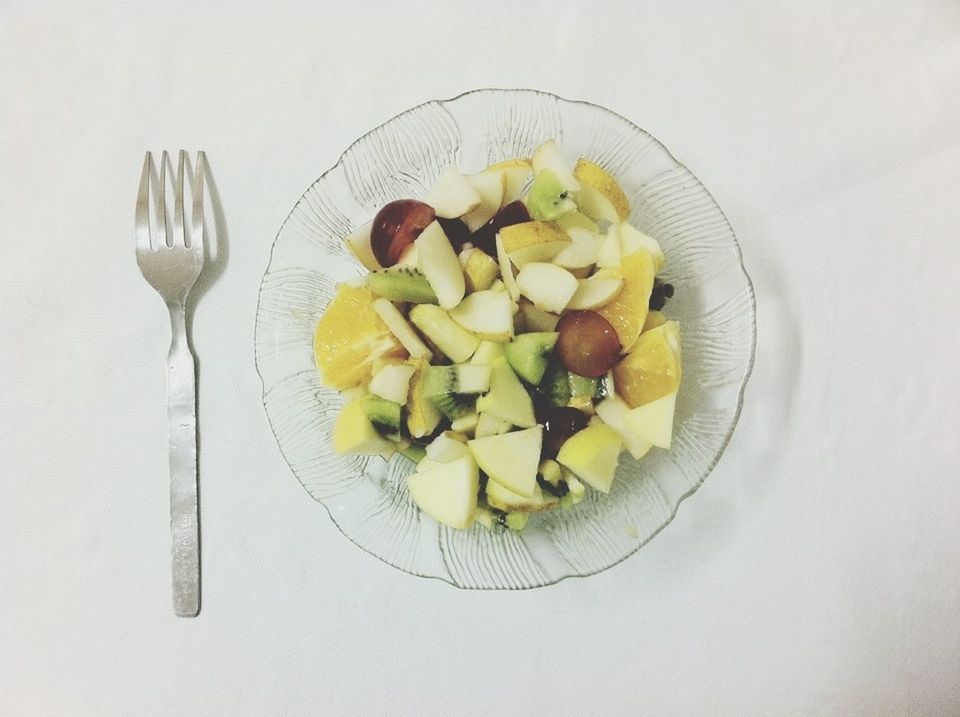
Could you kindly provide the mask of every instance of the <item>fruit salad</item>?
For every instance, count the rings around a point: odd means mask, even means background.
[[[406,479],[410,496],[422,512],[451,528],[466,529],[475,524],[521,530],[532,512],[576,506],[588,489],[609,493],[623,450],[638,460],[654,448],[670,449],[675,405],[681,374],[679,327],[661,312],[674,288],[656,278],[665,258],[657,241],[629,223],[629,199],[612,175],[583,156],[571,168],[552,139],[539,147],[530,158],[504,160],[472,175],[448,167],[424,198],[390,201],[369,223],[345,238],[346,246],[370,273],[340,285],[315,329],[315,360],[325,385],[341,391],[345,402],[333,429],[333,447],[337,453],[390,456],[399,452],[415,463]]]

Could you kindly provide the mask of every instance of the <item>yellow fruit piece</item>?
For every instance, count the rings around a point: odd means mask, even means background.
[[[522,248],[548,242],[569,242],[570,238],[568,234],[553,222],[531,221],[505,227],[499,231],[499,235],[502,239],[504,250],[508,254]]]
[[[650,310],[647,315],[647,317],[643,326],[641,333],[649,331],[663,325],[666,321],[666,317],[660,311]]]
[[[574,177],[580,182],[594,188],[610,200],[621,220],[625,220],[629,217],[630,211],[629,202],[623,190],[614,178],[604,169],[591,161],[581,157],[575,166],[573,172]]]
[[[615,330],[624,350],[630,350],[640,334],[647,317],[649,300],[653,287],[655,272],[653,259],[648,251],[640,250],[622,258],[620,273],[625,283],[620,292],[612,301],[595,311],[608,320]]]
[[[613,369],[614,383],[618,394],[632,407],[640,406],[676,392],[681,379],[681,372],[679,330],[676,322],[668,322],[656,328],[641,334],[630,353]]]
[[[314,349],[315,361],[326,386],[342,390],[370,381],[374,361],[386,358],[405,358],[408,354],[372,307],[376,297],[368,289],[341,285],[317,325],[314,337]]]
[[[407,426],[411,436],[415,438],[420,438],[433,432],[439,423],[442,417],[439,411],[430,400],[423,395],[423,369],[430,364],[426,359],[411,360],[411,364],[418,369],[410,381],[407,405]]]
[[[532,161],[528,158],[512,158],[489,165],[486,169],[489,170],[494,170],[511,168],[515,167],[530,168],[532,169]]]
[[[464,271],[466,287],[467,292],[474,292],[489,289],[494,280],[499,277],[500,271],[497,262],[479,249],[474,248],[469,250],[465,258],[461,255],[461,265]]]

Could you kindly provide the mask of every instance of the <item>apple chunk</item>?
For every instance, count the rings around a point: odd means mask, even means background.
[[[505,175],[501,172],[485,171],[478,174],[468,176],[467,179],[480,198],[480,204],[474,209],[463,215],[462,220],[471,232],[475,232],[488,222],[499,210],[504,193],[505,183]]]
[[[468,179],[453,168],[445,168],[436,183],[427,194],[423,201],[434,209],[436,216],[444,218],[457,218],[477,208],[481,203],[481,197]]]
[[[437,297],[439,305],[446,309],[454,308],[464,296],[466,288],[463,270],[451,244],[439,223],[434,221],[425,228],[415,241],[418,251],[420,268]]]
[[[578,290],[578,281],[572,274],[561,267],[554,264],[538,262],[530,262],[521,268],[516,278],[520,293],[528,298],[535,305],[544,310],[556,313],[561,312]]]
[[[534,496],[537,485],[536,478],[542,444],[542,427],[536,426],[525,430],[475,439],[468,442],[468,446],[478,465],[490,478],[516,494],[530,499]]]
[[[486,340],[498,342],[508,341],[513,336],[513,303],[507,293],[488,290],[474,292],[467,296],[455,307],[450,312],[451,318],[461,326]]]
[[[469,454],[449,463],[435,465],[427,470],[410,475],[407,479],[407,484],[410,495],[415,504],[425,513],[441,523],[455,529],[465,529],[471,526],[477,506],[477,495],[479,488],[479,474],[477,464]]]

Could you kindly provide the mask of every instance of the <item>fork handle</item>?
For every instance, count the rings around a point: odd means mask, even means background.
[[[195,366],[186,331],[185,308],[182,304],[170,305],[171,337],[167,374],[172,558],[172,580],[174,609],[177,616],[192,617],[199,613],[200,585],[199,525],[197,486],[196,399]]]

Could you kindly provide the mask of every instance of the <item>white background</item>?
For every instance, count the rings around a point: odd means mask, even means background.
[[[6,714],[318,714],[955,713],[960,707],[960,326],[960,6],[955,2],[584,2],[300,3],[47,4],[5,0],[0,11],[0,711]],[[532,87],[605,105],[655,134],[712,190],[736,230],[757,292],[759,345],[740,425],[721,463],[672,524],[634,557],[598,576],[520,594],[467,592],[400,573],[353,547],[287,471],[265,419],[252,357],[256,293],[274,235],[298,196],[357,136],[410,106],[484,86]],[[136,187],[144,149],[206,149],[225,211],[228,263],[199,299],[194,327],[200,371],[204,609],[195,620],[174,619],[170,604],[164,364],[168,333],[165,309],[135,267],[132,230]]]

